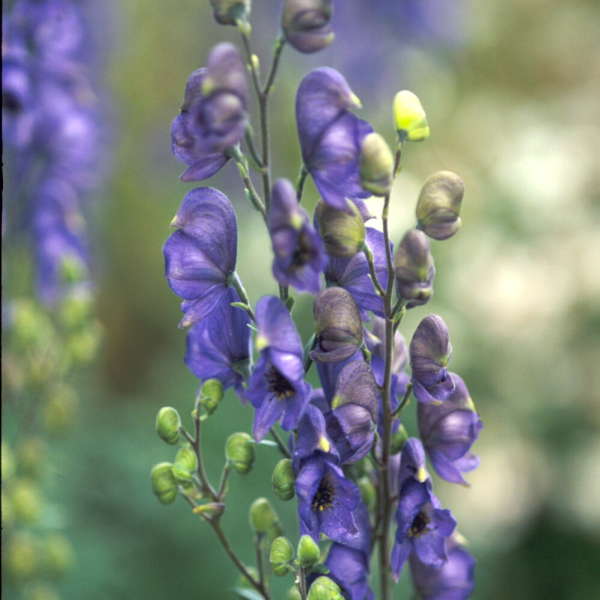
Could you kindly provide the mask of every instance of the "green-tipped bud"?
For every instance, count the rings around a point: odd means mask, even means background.
[[[25,524],[31,524],[36,523],[39,519],[42,511],[43,501],[38,487],[33,481],[26,479],[19,479],[13,483],[11,498],[15,519]]]
[[[391,187],[393,178],[393,169],[394,159],[391,151],[385,140],[380,134],[374,132],[369,134],[364,138],[361,149],[360,160],[360,174],[362,187],[369,191],[376,196],[385,196],[389,191]]]
[[[251,505],[249,513],[251,527],[257,534],[268,534],[270,538],[275,538],[280,534],[281,529],[278,517],[274,509],[266,498],[262,497],[255,500]]]
[[[205,410],[208,415],[212,415],[218,407],[224,396],[223,386],[220,380],[214,379],[209,379],[204,382],[200,391],[200,404]]]
[[[238,432],[230,435],[226,441],[225,452],[225,456],[231,467],[241,474],[247,474],[252,468],[255,457],[255,453],[254,442],[252,438],[249,434],[242,432]]]
[[[302,535],[298,544],[297,553],[299,564],[304,568],[309,569],[319,562],[320,558],[320,550],[318,544],[308,535]]]
[[[308,595],[308,600],[343,600],[343,596],[339,587],[333,580],[325,576],[320,576],[311,585]]]
[[[52,435],[61,435],[70,430],[74,425],[77,415],[79,400],[77,393],[72,387],[62,384],[54,386],[43,409],[42,415],[45,429]]]
[[[355,204],[347,200],[347,211],[337,209],[321,201],[316,208],[316,215],[319,231],[328,254],[337,257],[351,257],[361,251],[365,241],[365,228],[363,218]]]
[[[409,437],[407,432],[404,426],[401,423],[397,430],[392,434],[391,443],[391,453],[396,454],[401,451]]]
[[[167,443],[173,445],[178,442],[180,434],[181,420],[178,411],[172,407],[162,407],[159,411],[156,418],[156,431],[160,438]]]
[[[47,575],[54,578],[58,578],[64,575],[72,566],[74,559],[73,550],[71,544],[63,535],[57,534],[53,534],[44,540],[42,553],[43,559],[44,569]]]
[[[292,545],[288,539],[282,536],[281,536],[274,539],[271,545],[269,559],[275,574],[281,576],[288,574],[291,570],[290,563],[294,557],[294,550]]]
[[[407,90],[398,91],[394,99],[393,108],[395,124],[398,135],[401,142],[408,141],[423,141],[429,137],[430,132],[425,111],[419,99],[414,93]]]
[[[286,600],[302,600],[302,597],[297,587],[293,586],[293,587],[289,588],[286,596]]]
[[[8,573],[14,580],[23,581],[30,579],[35,575],[38,569],[38,565],[39,549],[35,539],[27,532],[16,533],[11,539],[6,548],[6,553],[3,557],[3,563],[6,567]]]
[[[177,484],[172,472],[172,463],[163,462],[153,466],[151,473],[151,482],[153,492],[162,504],[170,504],[174,502],[177,496],[178,489]]]
[[[440,171],[430,176],[425,182],[419,196],[416,208],[416,215],[418,222],[418,227],[433,239],[442,240],[449,238],[457,232],[461,225],[460,212],[464,191],[464,183],[458,175],[449,171]]]
[[[176,481],[181,484],[185,484],[191,482],[198,463],[196,454],[190,446],[186,446],[179,449],[176,455],[172,470],[173,475]]]
[[[274,491],[278,498],[285,501],[292,499],[295,493],[295,476],[291,460],[286,458],[280,460],[275,467],[272,476],[272,483]]]
[[[366,476],[362,476],[357,482],[361,495],[362,499],[369,509],[372,509],[375,505],[376,498],[376,494],[374,486],[370,478]]]
[[[41,473],[46,453],[46,447],[44,443],[40,438],[30,437],[19,443],[16,450],[17,461],[21,471],[36,478]]]
[[[239,22],[244,22],[248,20],[251,8],[251,0],[210,0],[213,10],[214,17],[217,22],[222,25],[235,25]]]

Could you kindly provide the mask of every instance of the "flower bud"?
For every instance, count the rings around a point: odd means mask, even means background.
[[[45,572],[51,577],[61,577],[69,570],[73,563],[74,558],[73,551],[71,544],[63,535],[57,534],[53,534],[44,540],[42,552]]]
[[[238,21],[247,21],[251,8],[251,0],[210,0],[213,10],[213,14],[216,21],[222,25],[236,25]]]
[[[361,147],[360,162],[360,174],[362,187],[377,196],[385,196],[389,191],[392,185],[394,160],[391,150],[385,140],[380,134],[374,132],[367,135],[364,139]]]
[[[251,505],[249,513],[251,526],[254,531],[259,534],[268,534],[270,538],[275,538],[280,534],[281,530],[278,517],[274,509],[266,498],[262,497],[255,500]]]
[[[318,544],[308,535],[302,535],[299,541],[297,550],[298,560],[300,564],[303,568],[309,569],[319,562],[320,558],[320,550]]]
[[[407,90],[398,91],[394,99],[393,108],[395,123],[399,138],[401,142],[408,141],[422,141],[429,137],[430,131],[427,120],[426,114],[419,99],[414,93]]]
[[[285,501],[292,499],[295,493],[295,474],[293,468],[291,459],[284,458],[277,463],[273,471],[272,478],[272,483],[274,491],[278,498]]]
[[[320,576],[311,585],[308,596],[308,600],[343,600],[343,596],[339,587],[333,580],[325,576]]]
[[[331,30],[330,22],[333,10],[332,0],[285,0],[282,16],[282,26],[286,39],[294,48],[303,53],[312,53],[322,49],[329,45],[334,39],[334,34]]]
[[[407,301],[408,308],[424,304],[430,299],[433,293],[433,281],[435,274],[435,268],[433,258],[430,251],[430,244],[425,234],[418,230],[410,230],[405,235],[397,248],[394,260],[394,272],[396,280],[396,286],[398,295]]]
[[[64,384],[57,384],[51,391],[48,399],[43,409],[42,415],[45,429],[52,435],[60,435],[71,429],[75,422],[79,401],[77,393],[72,387]]]
[[[61,600],[60,597],[52,586],[42,583],[36,583],[35,585],[27,586],[24,591],[23,600]]]
[[[153,466],[151,473],[151,478],[152,490],[162,504],[170,504],[174,502],[177,496],[177,483],[172,472],[172,463],[163,462]]]
[[[402,450],[405,444],[408,439],[408,434],[404,426],[400,424],[397,430],[392,433],[391,442],[391,449],[390,447],[391,454],[396,454]]]
[[[42,498],[38,487],[31,481],[27,479],[19,479],[13,484],[11,497],[15,518],[19,521],[25,524],[33,524],[39,520],[42,510]]]
[[[365,237],[365,227],[361,213],[353,202],[347,201],[347,211],[335,208],[321,201],[316,208],[316,217],[320,234],[328,254],[335,257],[351,257],[358,253],[363,248]]]
[[[289,588],[286,596],[286,600],[302,600],[302,597],[297,587],[293,586],[293,587]]]
[[[274,539],[271,545],[269,560],[273,568],[273,571],[276,575],[281,576],[286,575],[290,570],[289,562],[294,558],[294,550],[292,545],[287,538],[281,536]]]
[[[251,470],[254,462],[255,456],[254,442],[252,438],[249,434],[242,432],[238,432],[230,435],[226,441],[225,454],[227,460],[232,467],[240,474],[246,474]]]
[[[156,418],[156,430],[160,438],[167,443],[172,445],[176,444],[179,439],[179,432],[181,425],[181,420],[178,411],[172,407],[162,407],[159,411]]]
[[[362,476],[357,482],[363,501],[367,507],[367,508],[372,509],[375,505],[376,498],[376,494],[374,486],[370,478],[366,476]]]
[[[93,299],[91,293],[86,290],[84,291],[79,288],[71,293],[63,299],[59,308],[59,317],[61,321],[69,330],[85,324],[86,320],[90,317],[93,306]]]
[[[186,446],[179,449],[176,455],[172,470],[173,476],[178,483],[183,484],[191,482],[198,463],[196,454],[190,446]]]
[[[16,450],[17,459],[20,470],[29,475],[35,477],[39,475],[42,469],[47,450],[45,444],[40,438],[30,437],[19,443]]]
[[[217,379],[209,379],[204,382],[200,391],[200,404],[205,410],[208,415],[212,415],[218,407],[224,396],[223,385],[221,381]]]
[[[459,215],[464,192],[464,184],[461,178],[453,172],[447,171],[440,171],[430,176],[425,182],[419,196],[416,208],[416,215],[418,222],[418,227],[433,239],[442,240],[449,238],[457,232],[461,225],[461,220]]]
[[[6,554],[3,553],[3,563],[6,567],[7,571],[12,578],[18,581],[22,581],[30,579],[35,575],[38,568],[38,563],[39,551],[35,539],[28,532],[21,532],[12,536],[6,548]]]

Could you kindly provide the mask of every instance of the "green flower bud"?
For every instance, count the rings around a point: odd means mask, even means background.
[[[361,495],[362,499],[369,509],[371,509],[375,506],[376,494],[375,489],[371,480],[369,477],[363,476],[357,482]]]
[[[396,432],[392,433],[391,444],[391,453],[396,454],[401,451],[409,436],[404,426],[401,423]]]
[[[360,160],[360,174],[362,187],[377,196],[385,196],[389,191],[392,185],[394,160],[391,150],[385,140],[380,134],[374,132],[369,134],[364,138],[361,149]]]
[[[281,536],[274,539],[271,546],[269,558],[273,571],[276,575],[281,576],[288,574],[291,569],[289,563],[293,560],[294,554],[293,546],[287,538]]]
[[[71,334],[67,342],[67,350],[73,361],[82,364],[89,363],[97,354],[101,339],[102,333],[102,329],[97,321],[93,321],[84,328],[76,332]]]
[[[38,569],[38,562],[39,550],[35,540],[28,532],[20,532],[11,537],[6,549],[6,553],[3,557],[3,562],[6,566],[8,574],[14,579],[18,581],[24,581],[32,578],[36,573]]]
[[[91,293],[82,291],[78,289],[76,293],[71,293],[63,299],[59,308],[59,317],[61,321],[67,328],[71,329],[83,325],[89,318],[92,312],[93,304],[93,298]]]
[[[15,469],[15,463],[12,451],[8,445],[2,440],[1,447],[1,454],[0,458],[1,470],[1,478],[3,482],[11,478],[14,473]]]
[[[343,596],[339,587],[333,580],[325,576],[319,576],[312,584],[309,591],[307,600],[343,600]]]
[[[39,520],[42,510],[43,501],[39,489],[34,482],[27,479],[20,479],[14,482],[11,492],[11,499],[14,511],[15,518],[19,521],[26,524],[33,524]]]
[[[11,303],[10,308],[10,321],[9,323],[14,339],[18,346],[31,350],[32,346],[38,346],[49,347],[45,344],[54,336],[54,329],[49,319],[32,300],[26,299],[18,299]]]
[[[281,534],[281,528],[277,514],[267,499],[262,497],[255,500],[252,504],[249,511],[250,521],[250,525],[255,532],[261,534],[268,534],[270,538],[274,538]]]
[[[194,450],[190,446],[186,446],[179,449],[176,455],[172,470],[173,476],[178,483],[183,484],[191,482],[195,471],[198,465],[197,456]]]
[[[247,21],[251,10],[251,0],[210,0],[213,10],[214,17],[217,22],[222,25],[236,25],[238,21]]]
[[[292,499],[295,493],[295,476],[291,459],[284,458],[277,463],[272,474],[272,483],[274,491],[278,498],[285,501]]]
[[[174,502],[177,496],[178,489],[177,484],[172,472],[172,463],[162,462],[154,466],[151,471],[151,478],[152,490],[162,504],[170,504]]]
[[[319,562],[320,558],[320,548],[310,535],[302,535],[299,541],[297,551],[298,561],[303,568],[309,569]]]
[[[77,283],[83,281],[87,273],[87,268],[81,259],[74,255],[65,255],[62,259],[60,266],[60,277],[64,283]]]
[[[430,130],[428,124],[426,114],[419,99],[414,93],[407,90],[398,91],[394,99],[393,108],[395,123],[399,138],[401,142],[408,141],[422,141],[428,138],[430,134]]]
[[[45,429],[52,435],[59,435],[63,434],[72,428],[75,422],[79,403],[79,399],[76,391],[71,387],[64,384],[57,384],[51,391],[48,399],[43,409],[42,414]]]
[[[430,176],[425,182],[419,196],[416,208],[416,215],[419,227],[430,237],[437,240],[444,240],[455,234],[461,226],[461,220],[459,215],[464,192],[464,183],[458,175],[449,171],[440,171]]]
[[[24,591],[23,600],[60,600],[60,597],[54,589],[46,584],[39,583],[33,586],[28,586]]]
[[[348,211],[337,209],[321,201],[317,206],[315,212],[318,224],[319,232],[323,240],[327,253],[332,256],[339,257],[351,257],[358,253],[363,248],[365,237],[365,228],[363,218],[354,202],[347,201]]]
[[[249,434],[242,432],[238,432],[230,435],[226,441],[225,454],[227,460],[232,467],[240,474],[246,474],[251,470],[254,462],[255,456],[254,442],[252,438]]]
[[[286,596],[286,600],[302,600],[302,597],[297,587],[295,586],[294,586],[290,588],[289,589]]]
[[[214,379],[209,379],[204,382],[200,391],[200,404],[205,410],[208,415],[212,415],[218,407],[224,396],[223,386],[220,380]]]
[[[160,438],[167,443],[173,445],[178,442],[180,434],[181,420],[178,411],[172,407],[162,407],[157,414],[155,428]]]
[[[74,559],[72,546],[68,540],[63,536],[59,534],[53,534],[44,540],[42,553],[44,564],[44,570],[49,576],[58,578],[62,576],[71,568]]]
[[[40,438],[30,437],[20,442],[16,449],[17,461],[21,471],[36,478],[40,474],[46,454],[46,447],[44,443]]]

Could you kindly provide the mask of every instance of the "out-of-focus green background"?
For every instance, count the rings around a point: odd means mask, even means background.
[[[470,476],[471,489],[438,482],[438,494],[454,513],[478,561],[476,599],[590,599],[600,597],[600,332],[600,50],[598,1],[509,0],[504,2],[459,1],[437,25],[439,31],[411,37],[367,9],[352,27],[345,18],[332,48],[307,58],[287,48],[271,106],[275,175],[295,178],[300,163],[292,104],[299,78],[315,66],[327,65],[342,69],[364,104],[363,114],[392,142],[391,100],[395,91],[408,87],[418,93],[428,112],[432,133],[428,142],[407,147],[392,203],[392,233],[396,241],[410,224],[420,184],[433,170],[450,169],[462,175],[466,185],[462,230],[453,240],[432,244],[438,269],[435,298],[427,307],[412,310],[401,328],[409,338],[418,320],[430,312],[440,313],[450,326],[454,350],[451,367],[466,379],[485,425],[476,447],[482,466]],[[100,318],[105,331],[101,358],[78,381],[82,406],[78,430],[53,449],[52,498],[62,504],[76,553],[76,566],[61,588],[64,598],[109,599],[228,598],[237,576],[207,527],[180,501],[169,507],[160,506],[150,492],[148,472],[153,463],[172,459],[172,451],[154,435],[155,412],[166,403],[190,413],[197,383],[183,363],[185,333],[177,329],[179,303],[164,281],[161,247],[170,232],[168,224],[190,186],[177,180],[183,167],[170,155],[169,132],[189,72],[202,65],[210,47],[222,39],[238,42],[234,29],[214,25],[207,1],[120,0],[111,4],[107,76],[116,120],[110,148],[112,174],[99,202],[96,247]],[[239,213],[239,270],[253,301],[275,289],[270,274],[271,248],[260,219],[245,202],[237,172],[230,164],[208,184],[224,189]],[[261,446],[253,473],[234,478],[224,526],[244,559],[253,558],[246,510],[251,500],[269,490],[270,472],[278,457],[272,449]],[[206,427],[205,445],[210,472],[215,478],[222,463],[224,437],[233,430],[249,430],[252,412],[231,395]],[[257,46],[265,66],[277,25],[278,1],[255,0]],[[300,294],[295,312],[305,338],[310,334],[310,297]],[[294,503],[275,502],[290,535],[295,536]],[[317,196],[309,184],[306,205],[313,207]]]

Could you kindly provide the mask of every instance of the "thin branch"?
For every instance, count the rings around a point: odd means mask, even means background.
[[[383,288],[377,276],[375,268],[374,260],[374,256],[372,252],[366,243],[365,243],[363,247],[363,253],[364,253],[369,267],[369,271],[372,282],[376,291],[380,297],[385,298],[386,292]],[[391,272],[387,277],[392,277]]]
[[[281,438],[275,429],[271,427],[270,432],[273,438],[282,454],[287,458],[291,458],[290,452]]]

